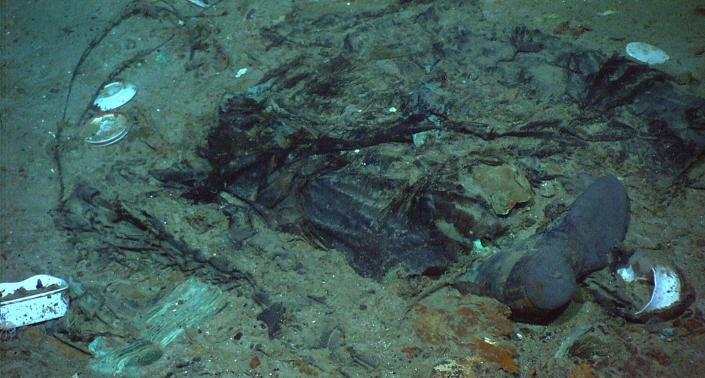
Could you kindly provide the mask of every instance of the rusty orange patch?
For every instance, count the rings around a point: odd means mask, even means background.
[[[456,359],[469,358],[478,359],[498,369],[502,369],[511,373],[519,373],[519,368],[514,359],[517,353],[515,348],[500,341],[513,332],[513,324],[507,318],[511,312],[506,306],[490,298],[469,296],[461,298],[443,298],[443,308],[435,308],[420,304],[413,305],[417,315],[412,326],[415,334],[421,342],[430,344],[430,348]],[[419,347],[426,349],[425,345]]]

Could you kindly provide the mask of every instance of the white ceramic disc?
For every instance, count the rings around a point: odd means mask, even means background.
[[[95,145],[103,146],[112,144],[124,138],[128,132],[128,120],[125,114],[117,112],[111,112],[93,118],[86,126],[88,135],[85,139],[86,142]]]
[[[663,63],[670,59],[670,56],[663,50],[655,46],[641,42],[632,42],[626,45],[626,53],[631,57],[639,61],[650,65]]]
[[[116,109],[128,103],[136,94],[136,89],[135,85],[121,81],[115,81],[104,86],[93,103],[103,111],[108,111]]]

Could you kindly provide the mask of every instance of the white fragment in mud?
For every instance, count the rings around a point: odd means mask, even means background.
[[[652,266],[654,286],[651,298],[647,304],[640,310],[633,314],[638,315],[642,313],[647,313],[666,309],[678,303],[681,299],[681,281],[677,272],[672,268],[660,265]]]
[[[205,3],[205,2],[198,0],[186,0],[193,4],[200,7],[205,8],[211,7],[210,6],[210,5]]]
[[[663,63],[669,60],[670,56],[666,52],[659,48],[650,44],[641,42],[632,42],[626,45],[626,53],[631,57],[639,61],[650,65]]]
[[[617,274],[627,283],[635,281],[638,278],[636,273],[631,265],[629,265],[629,266],[625,268],[621,268],[617,270]]]
[[[239,69],[235,76],[237,78],[238,78],[244,75],[248,70],[247,68],[243,68]]]

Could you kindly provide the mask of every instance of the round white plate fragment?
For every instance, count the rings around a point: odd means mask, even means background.
[[[103,111],[108,111],[116,109],[124,105],[132,99],[136,94],[136,89],[135,85],[121,81],[116,81],[106,85],[102,88],[94,102],[94,104]]]
[[[86,126],[88,137],[84,138],[86,142],[94,145],[103,146],[109,145],[117,142],[125,137],[128,132],[128,121],[127,117],[124,113],[116,112],[111,112],[96,117],[89,121]]]
[[[670,56],[663,50],[655,46],[641,42],[631,42],[626,45],[626,53],[631,57],[639,61],[650,65],[663,63],[670,59]]]

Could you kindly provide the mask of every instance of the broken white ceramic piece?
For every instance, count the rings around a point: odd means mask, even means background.
[[[631,42],[626,45],[626,53],[631,57],[639,61],[650,65],[663,63],[669,60],[670,56],[663,50],[647,43],[639,42]]]
[[[643,313],[650,313],[667,309],[676,304],[681,300],[681,281],[678,273],[674,270],[668,267],[661,265],[656,265],[651,267],[653,274],[654,285],[650,301],[640,310],[633,315],[639,315]]]

